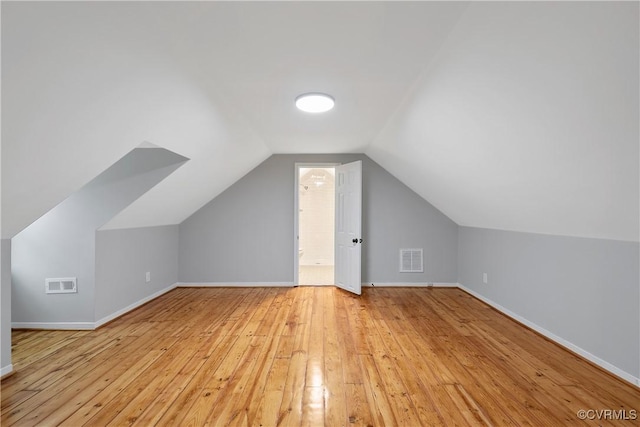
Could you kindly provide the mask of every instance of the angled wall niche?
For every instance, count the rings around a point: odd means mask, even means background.
[[[61,328],[88,328],[95,322],[96,270],[96,231],[117,214],[185,163],[188,159],[170,151],[147,143],[131,151],[95,178],[15,236],[12,240],[12,301],[14,326],[24,326],[33,327],[54,325]],[[45,278],[77,277],[77,293],[65,294],[46,294],[45,289]]]

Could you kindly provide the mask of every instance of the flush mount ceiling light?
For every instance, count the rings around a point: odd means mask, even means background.
[[[297,97],[295,101],[297,108],[303,111],[311,113],[320,113],[328,111],[333,108],[335,103],[333,97],[326,94],[320,93],[306,93]]]

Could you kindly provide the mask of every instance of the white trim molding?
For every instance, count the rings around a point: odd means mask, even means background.
[[[33,329],[56,330],[91,330],[95,329],[94,322],[12,322],[12,329]]]
[[[178,282],[176,287],[233,287],[231,288],[240,287],[292,287],[294,286],[293,282]]]
[[[106,316],[99,320],[94,323],[94,329],[99,327],[129,312],[150,301],[155,299],[177,287],[177,283],[176,283],[166,288],[159,291],[131,304],[130,305],[111,314]]]
[[[456,288],[460,285],[458,283],[436,282],[424,282],[426,283],[412,282],[401,283],[395,282],[391,283],[371,282],[363,282],[361,287],[447,287]]]
[[[177,287],[177,283],[168,287],[131,304],[130,305],[104,317],[96,322],[12,322],[12,329],[33,329],[56,330],[93,330],[133,310],[146,303],[155,299]]]
[[[458,287],[469,294],[494,308],[500,312],[560,345],[604,369],[609,372],[635,385],[640,387],[640,379],[594,355],[574,344],[558,336],[508,309],[461,284],[458,284]]]
[[[0,378],[4,377],[9,374],[13,372],[13,366],[14,365],[10,364],[1,368],[0,369]]]

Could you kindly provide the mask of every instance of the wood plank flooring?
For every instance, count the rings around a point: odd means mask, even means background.
[[[95,331],[13,331],[13,362],[16,373],[1,381],[1,426],[89,426],[190,426],[213,425],[258,426],[435,426],[443,425],[546,426],[603,425],[637,426],[640,421],[629,419],[640,411],[640,391],[588,363],[502,315],[459,289],[391,288],[365,288],[360,298],[332,287],[303,287],[295,288],[179,288]],[[617,410],[606,419],[578,419],[578,410]]]

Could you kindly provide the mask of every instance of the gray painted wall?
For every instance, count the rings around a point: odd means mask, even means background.
[[[465,286],[509,310],[635,377],[640,377],[640,310],[639,243],[632,242],[556,236],[461,227],[459,231],[459,282]],[[482,276],[485,271],[488,275],[488,283],[484,285]]]
[[[95,322],[95,230],[179,167],[187,159],[165,149],[157,148],[139,148],[133,150],[81,189],[62,202],[12,239],[12,322]],[[71,294],[45,294],[45,278],[77,277],[78,292]]]
[[[296,162],[335,163],[346,163],[357,160],[363,160],[363,215],[362,278],[364,282],[397,283],[457,282],[457,225],[403,184],[364,154],[323,154],[295,155],[283,154],[272,156],[194,214],[180,225],[179,278],[180,282],[263,282],[292,283],[294,272],[294,179]],[[425,273],[398,273],[399,248],[424,247]]]
[[[0,339],[0,368],[4,373],[12,363],[11,358],[11,239],[2,239],[0,249],[1,274],[0,281]]]
[[[172,286],[178,281],[178,225],[102,231],[96,232],[96,273],[95,304],[96,320],[100,320]],[[145,279],[145,272],[151,272],[151,281],[147,283]]]

